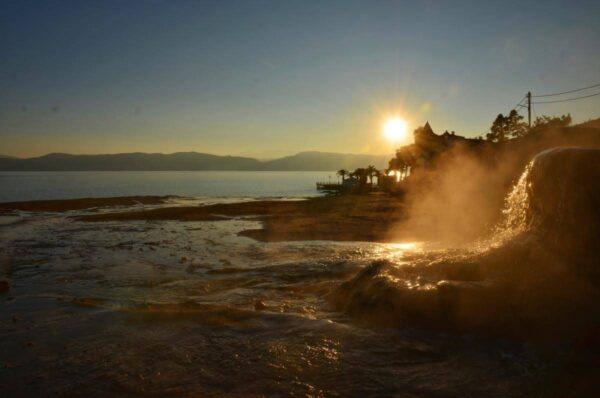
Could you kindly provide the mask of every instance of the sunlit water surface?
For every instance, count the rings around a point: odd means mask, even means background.
[[[241,230],[258,227],[258,222],[241,219],[213,222],[124,222],[86,223],[70,220],[67,214],[15,214],[4,217],[0,227],[1,273],[11,280],[10,292],[0,296],[0,388],[14,395],[85,395],[96,396],[136,394],[219,396],[287,395],[312,396],[526,396],[538,365],[530,355],[514,345],[488,342],[471,336],[442,334],[407,328],[386,329],[364,326],[332,310],[326,299],[329,292],[375,259],[385,258],[400,264],[407,258],[423,256],[445,256],[445,252],[422,243],[402,242],[395,244],[311,242],[261,243],[235,235]]]

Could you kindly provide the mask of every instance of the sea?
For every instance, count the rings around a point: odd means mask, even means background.
[[[335,172],[253,171],[115,171],[23,172],[0,171],[0,202],[80,198],[87,197],[103,197],[149,195],[172,195],[188,197],[208,197],[213,198],[236,197],[250,197],[255,198],[276,197],[302,198],[320,195],[316,188],[316,182],[338,181]]]

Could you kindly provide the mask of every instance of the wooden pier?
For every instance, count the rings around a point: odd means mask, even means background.
[[[342,184],[337,183],[323,182],[317,182],[316,184],[317,190],[324,191],[340,191],[342,188]]]

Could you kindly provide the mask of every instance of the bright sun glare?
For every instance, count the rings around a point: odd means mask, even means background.
[[[384,128],[384,134],[387,139],[393,142],[398,142],[404,140],[407,136],[407,125],[406,121],[398,117],[389,118],[385,123]]]

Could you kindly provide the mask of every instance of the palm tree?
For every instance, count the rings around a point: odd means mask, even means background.
[[[411,147],[408,146],[400,148],[396,153],[396,156],[393,163],[397,171],[399,171],[400,180],[405,179],[408,175],[410,168],[414,165],[415,161],[415,157]]]
[[[379,173],[379,172],[375,166],[371,165],[369,165],[366,169],[366,173],[369,179],[371,185],[373,185],[373,177],[378,175]]]
[[[382,178],[382,176],[386,175],[385,171],[376,170],[375,175],[377,178],[377,183],[379,186]]]
[[[366,185],[367,179],[368,174],[366,169],[364,168],[357,168],[351,175],[358,179],[359,185],[363,186]]]
[[[348,171],[344,169],[341,169],[337,171],[337,175],[341,176],[342,180],[342,184],[345,180],[345,177],[350,174],[349,173]]]

